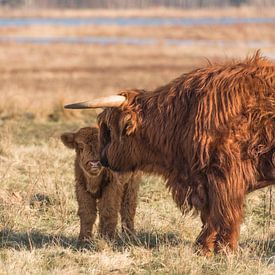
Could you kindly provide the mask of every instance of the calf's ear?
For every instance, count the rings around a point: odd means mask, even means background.
[[[61,136],[61,140],[65,146],[71,149],[74,149],[75,147],[75,137],[74,133],[63,133]]]

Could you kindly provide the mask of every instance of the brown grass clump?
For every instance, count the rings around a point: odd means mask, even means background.
[[[8,126],[2,124],[6,123],[2,120],[4,119],[0,119],[0,125],[1,129],[0,134],[0,156],[7,157],[11,154],[11,150],[13,142],[13,136],[12,138],[11,128]]]

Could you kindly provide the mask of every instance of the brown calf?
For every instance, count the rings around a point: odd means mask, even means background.
[[[101,235],[109,238],[113,238],[115,234],[119,211],[121,213],[122,231],[129,233],[134,232],[134,220],[137,204],[137,195],[139,186],[137,182],[137,175],[133,173],[126,173],[120,174],[113,172],[109,169],[102,166],[99,160],[99,152],[98,129],[90,127],[85,127],[74,133],[65,133],[61,135],[61,139],[65,146],[71,149],[75,149],[76,154],[75,163],[76,196],[79,208],[78,213],[80,220],[80,228],[79,241],[92,239],[92,228],[96,219],[98,209],[99,215],[99,231]]]

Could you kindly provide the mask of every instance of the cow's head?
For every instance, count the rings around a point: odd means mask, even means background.
[[[71,149],[75,149],[76,153],[76,161],[87,177],[88,176],[95,176],[99,175],[103,168],[100,162],[99,145],[98,136],[99,132],[98,128],[93,127],[85,127],[76,132],[71,132],[65,133],[61,135],[61,139],[65,146]]]
[[[135,91],[126,91],[117,96],[113,96],[92,101],[68,105],[64,108],[96,108],[100,107],[105,109],[103,112],[99,114],[98,119],[100,131],[100,148],[101,162],[104,166],[109,167],[113,170],[118,171],[132,171],[140,167],[141,158],[147,152],[144,148],[144,143],[141,139],[141,117],[140,113],[141,111],[138,100],[138,96],[144,91],[133,90]]]

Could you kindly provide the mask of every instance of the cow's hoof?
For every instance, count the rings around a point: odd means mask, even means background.
[[[94,250],[95,248],[95,244],[91,238],[82,238],[84,239],[79,239],[77,243],[77,249],[82,250]]]
[[[214,251],[210,250],[208,247],[200,245],[201,244],[195,244],[194,249],[194,253],[195,253],[200,256],[211,257],[214,253]]]

